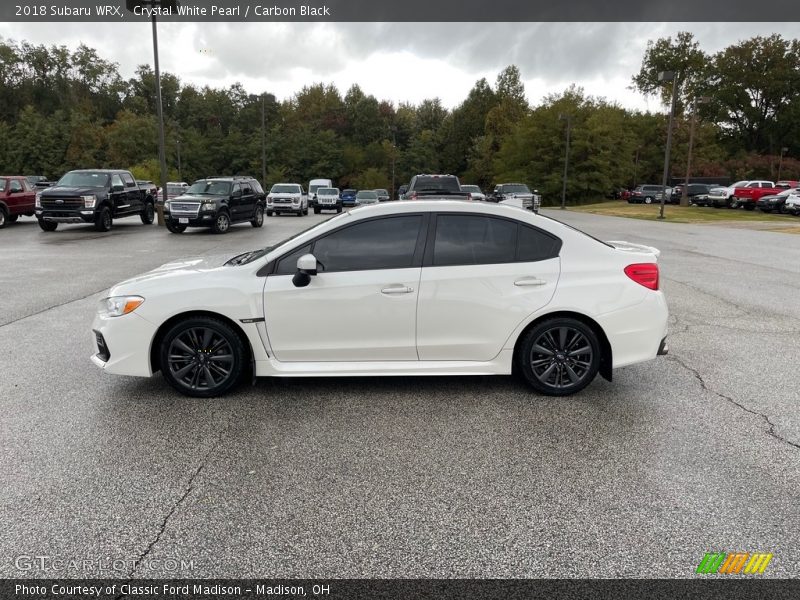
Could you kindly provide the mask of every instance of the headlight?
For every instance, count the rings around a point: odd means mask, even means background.
[[[86,208],[94,208],[96,203],[96,196],[92,195],[84,195],[86,196],[81,196],[82,201],[83,200],[85,209]]]
[[[300,202],[300,198],[293,198],[292,202],[294,203],[292,204],[298,204]]]
[[[98,312],[101,316],[110,317],[119,317],[131,313],[144,302],[144,298],[139,296],[120,296],[102,299],[98,308]]]
[[[37,208],[41,208],[41,192],[37,192],[35,196],[35,207]]]
[[[216,206],[215,203],[211,202],[204,202],[201,206],[201,210],[209,212],[214,211],[216,210]]]
[[[267,202],[268,204],[272,204],[273,202],[273,198],[268,196],[267,198]]]
[[[164,209],[167,211],[169,211],[171,207],[171,203],[170,201],[166,201],[164,204]]]

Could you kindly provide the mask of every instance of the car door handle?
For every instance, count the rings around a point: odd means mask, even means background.
[[[411,287],[400,285],[392,285],[381,290],[381,293],[386,294],[403,294],[410,293],[415,290]]]
[[[547,283],[545,280],[539,279],[535,277],[528,277],[519,279],[514,282],[514,286],[539,286],[544,285]]]

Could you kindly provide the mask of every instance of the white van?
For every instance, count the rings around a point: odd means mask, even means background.
[[[313,207],[317,207],[317,202],[316,193],[318,189],[323,188],[333,188],[332,180],[328,179],[313,179],[309,181],[308,188],[308,196],[309,206]]]

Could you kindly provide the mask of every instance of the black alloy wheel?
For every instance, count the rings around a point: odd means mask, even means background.
[[[108,207],[104,206],[96,217],[94,226],[97,231],[106,232],[110,231],[112,227],[112,220],[111,213]]]
[[[209,317],[194,317],[181,322],[170,329],[164,337],[160,349],[161,369],[164,377],[175,389],[187,395],[195,397],[212,397],[221,395],[233,387],[241,380],[245,364],[246,352],[244,344],[235,331],[225,322]]]
[[[538,391],[547,395],[562,396],[576,393],[591,383],[599,370],[600,358],[600,346],[597,336],[591,328],[582,322],[571,318],[557,318],[540,323],[527,333],[518,350],[517,365],[529,384]]]
[[[154,222],[155,214],[153,203],[147,202],[140,216],[142,223],[146,225],[150,225]]]

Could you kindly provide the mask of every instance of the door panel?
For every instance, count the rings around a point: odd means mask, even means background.
[[[421,268],[405,268],[350,272],[318,273],[307,287],[297,288],[292,284],[292,275],[272,275],[267,278],[264,297],[264,309],[269,340],[276,358],[282,361],[362,361],[417,360],[415,341],[415,318]]]
[[[529,263],[515,263],[488,265],[468,265],[424,268],[421,278],[417,323],[418,351],[420,360],[462,360],[489,361],[499,353],[508,337],[525,318],[549,303],[555,291],[560,272],[560,258]]]

